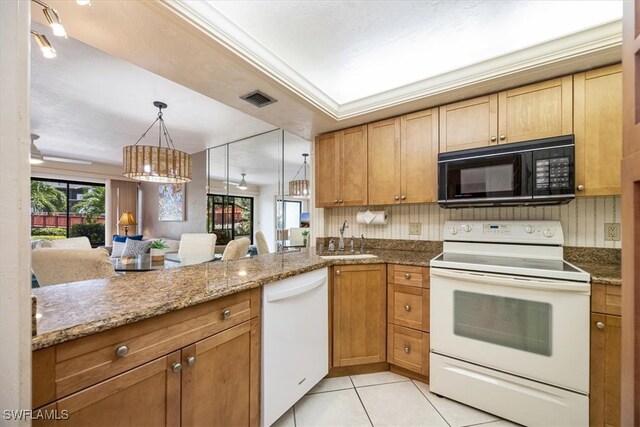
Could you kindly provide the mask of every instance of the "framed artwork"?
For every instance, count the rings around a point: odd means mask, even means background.
[[[160,184],[158,188],[159,214],[159,221],[184,221],[184,211],[185,189],[185,185],[181,183],[179,184]]]

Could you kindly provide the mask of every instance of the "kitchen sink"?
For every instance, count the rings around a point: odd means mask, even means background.
[[[377,256],[372,254],[346,254],[342,255],[327,255],[319,256],[323,259],[331,260],[348,259],[364,259],[377,258]]]

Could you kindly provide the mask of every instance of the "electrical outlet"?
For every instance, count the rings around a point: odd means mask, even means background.
[[[422,233],[422,223],[409,223],[409,235],[421,235]]]
[[[620,224],[618,223],[605,223],[605,241],[620,241]]]

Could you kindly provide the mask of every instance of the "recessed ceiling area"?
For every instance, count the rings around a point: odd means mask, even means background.
[[[165,122],[177,149],[191,153],[275,128],[276,127],[153,73],[96,49],[70,37],[66,39],[51,36],[49,28],[32,22],[34,30],[48,35],[59,55],[52,59],[45,59],[38,49],[31,48],[31,132],[40,135],[36,146],[47,155],[79,159],[115,165],[122,164],[122,147],[133,144],[157,117],[157,109],[152,102],[158,100],[168,104],[168,108],[162,112]],[[140,143],[154,146],[159,140],[156,125]]]

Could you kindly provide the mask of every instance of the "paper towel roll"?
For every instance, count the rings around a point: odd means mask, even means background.
[[[386,211],[370,211],[368,210],[364,212],[358,212],[356,218],[356,222],[362,224],[379,225],[383,225],[387,224],[388,220],[388,216]]]

